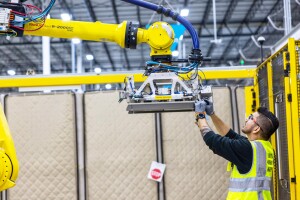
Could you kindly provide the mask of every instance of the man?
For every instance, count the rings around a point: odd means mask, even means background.
[[[275,115],[263,107],[258,108],[257,112],[250,115],[246,121],[244,126],[242,132],[246,134],[247,138],[236,133],[220,119],[214,111],[213,103],[208,101],[200,100],[195,103],[196,123],[200,129],[203,138],[208,147],[216,154],[224,158],[232,163],[232,169],[227,200],[272,200],[270,189],[273,166],[274,152],[270,143],[269,140],[271,136],[277,129],[279,125],[279,121]],[[206,114],[210,116],[219,134],[215,134],[210,128],[206,120]]]

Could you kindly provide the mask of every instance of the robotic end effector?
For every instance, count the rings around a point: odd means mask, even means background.
[[[127,99],[128,105],[127,110],[130,114],[135,113],[173,112],[194,111],[194,102],[202,96],[208,97],[211,92],[211,88],[208,86],[202,86],[198,71],[198,66],[200,66],[203,60],[203,57],[200,49],[193,49],[188,59],[176,60],[172,60],[172,53],[170,48],[174,40],[174,32],[171,26],[164,22],[156,22],[147,30],[143,30],[143,38],[149,45],[151,49],[151,61],[148,61],[146,66],[144,75],[148,77],[137,90],[134,88],[134,78],[133,76],[125,78],[125,86],[124,91],[120,92],[120,101],[123,99]],[[175,63],[188,63],[187,68],[183,65],[172,65]]]
[[[151,49],[151,61],[148,60],[144,75],[148,77],[137,90],[135,89],[134,76],[126,77],[124,82],[125,86],[124,91],[120,92],[120,101],[123,99],[127,99],[128,105],[127,110],[130,114],[137,113],[173,112],[194,111],[194,103],[197,99],[202,98],[203,94],[207,99],[211,93],[211,87],[202,85],[198,73],[198,66],[202,64],[203,57],[200,49],[193,49],[187,60],[172,60],[172,55],[170,48],[174,39],[174,32],[170,25],[164,22],[156,22],[147,30],[143,30],[143,38],[149,45]],[[185,62],[190,65],[186,67],[182,66],[174,66],[173,63],[179,63]]]
[[[205,95],[205,97],[209,96],[211,89],[209,86],[203,86],[198,75],[198,68],[204,59],[200,49],[194,48],[191,52],[188,59],[172,60],[172,53],[170,49],[173,42],[175,34],[171,26],[165,22],[156,22],[147,30],[139,29],[139,34],[138,41],[143,41],[149,44],[151,51],[151,61],[148,61],[146,66],[144,75],[148,77],[137,90],[136,88],[135,90],[134,77],[126,77],[124,82],[125,86],[124,91],[119,93],[120,101],[127,98],[128,105],[127,110],[130,114],[135,113],[173,112],[194,111],[194,102],[202,96]],[[172,64],[187,63],[187,68],[183,65],[174,65]]]

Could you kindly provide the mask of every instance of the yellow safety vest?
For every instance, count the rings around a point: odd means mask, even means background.
[[[271,180],[273,167],[274,153],[271,145],[269,141],[259,140],[254,141],[250,141],[252,146],[253,152],[253,160],[251,168],[249,172],[245,174],[240,174],[236,166],[234,165],[231,173],[229,189],[227,200],[272,200],[270,189],[271,185]]]

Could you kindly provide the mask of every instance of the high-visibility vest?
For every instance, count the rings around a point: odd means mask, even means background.
[[[227,196],[227,200],[270,200],[272,199],[270,190],[273,166],[274,154],[270,141],[258,140],[250,141],[252,146],[253,152],[253,160],[251,168],[249,172],[245,174],[240,174],[236,166],[234,164],[231,174],[230,180],[229,191]]]

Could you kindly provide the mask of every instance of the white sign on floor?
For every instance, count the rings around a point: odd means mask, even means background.
[[[152,161],[152,162],[148,175],[148,179],[155,180],[153,181],[161,182],[161,180],[162,180],[166,165],[161,163],[155,162],[157,161]]]

